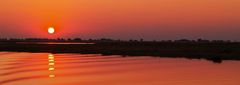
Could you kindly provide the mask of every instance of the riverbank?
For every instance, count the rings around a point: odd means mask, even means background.
[[[93,54],[113,55],[134,56],[143,56],[170,57],[180,57],[192,59],[204,59],[211,60],[215,62],[220,62],[223,60],[240,60],[240,43],[188,43],[166,42],[98,42],[94,44],[38,44],[30,43],[32,44],[14,43],[12,43],[4,42],[0,43],[0,51],[22,52],[39,52],[60,53],[72,53]]]

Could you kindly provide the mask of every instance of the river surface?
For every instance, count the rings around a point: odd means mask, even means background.
[[[108,56],[104,56],[99,54],[62,54],[40,53],[28,53],[6,52],[0,52],[0,85],[240,85],[240,61],[224,61],[221,63],[214,63],[210,61],[193,59],[193,60],[181,58],[165,58],[146,56],[125,56],[125,57],[117,55]]]

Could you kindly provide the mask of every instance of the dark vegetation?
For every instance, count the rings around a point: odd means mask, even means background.
[[[79,38],[73,39],[42,39],[31,38],[27,39],[0,39],[0,51],[26,52],[39,52],[62,53],[71,53],[94,54],[112,55],[135,56],[144,56],[167,57],[174,57],[172,58],[179,57],[193,59],[205,59],[210,60],[217,63],[221,63],[223,59],[224,60],[240,60],[240,44],[239,42],[235,42],[218,40],[211,40],[213,41],[199,39],[197,40],[190,40],[184,39],[172,41],[173,40],[155,41],[144,41],[143,39],[137,40],[131,40],[127,41],[107,39],[100,39],[96,40],[92,39],[87,40],[83,40]],[[80,42],[87,42],[96,43],[94,44],[46,44],[24,43],[18,43],[20,42],[69,42],[73,43]]]

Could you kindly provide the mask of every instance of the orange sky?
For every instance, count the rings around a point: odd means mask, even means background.
[[[166,39],[176,39],[185,38],[194,39],[198,38],[213,39],[223,39],[240,40],[239,36],[240,28],[239,21],[240,23],[240,0],[0,0],[0,37],[44,37],[48,38],[63,37],[71,37],[94,38],[102,38],[102,37],[118,39],[137,39],[142,38],[150,40],[157,39],[157,40]],[[51,26],[55,27],[57,30],[56,34],[52,35],[48,34],[46,29]]]

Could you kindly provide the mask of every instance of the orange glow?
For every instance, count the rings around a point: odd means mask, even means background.
[[[54,75],[49,75],[50,78],[54,78],[56,76]]]
[[[50,66],[49,71],[52,71],[56,69],[52,67],[51,67]]]
[[[191,38],[232,39],[240,40],[236,36],[240,30],[238,25],[240,21],[240,4],[239,6],[240,0],[170,0],[0,0],[0,7],[1,17],[0,24],[0,37],[45,37],[49,38],[68,37],[97,38],[106,37],[120,39],[138,38],[155,39],[179,39],[178,35],[182,38]],[[53,25],[54,29],[54,35],[49,36],[48,27]]]
[[[52,66],[56,64],[54,63],[49,62],[49,66]]]
[[[49,60],[49,62],[54,62],[54,60]]]

